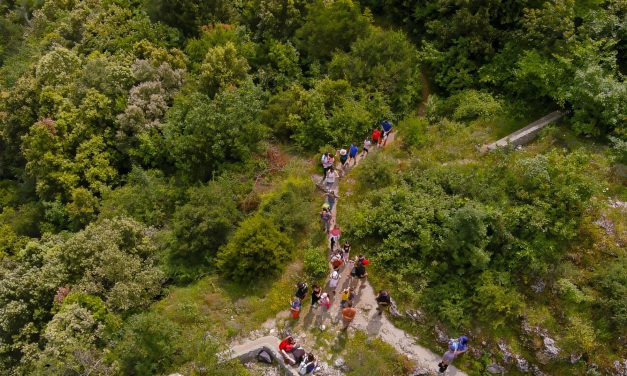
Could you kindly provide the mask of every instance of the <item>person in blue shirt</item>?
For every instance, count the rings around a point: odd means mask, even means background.
[[[353,161],[353,165],[357,164],[356,163],[356,157],[359,151],[359,149],[356,145],[352,144],[351,145],[349,149],[349,158],[350,158],[348,163],[350,166],[350,161]]]
[[[382,120],[384,121],[381,121],[382,134],[381,139],[382,137],[382,141],[381,146],[385,146],[390,132],[392,131],[392,124],[391,122],[387,120]]]
[[[444,373],[448,367],[449,364],[460,355],[466,352],[468,348],[468,338],[465,336],[461,336],[457,339],[451,339],[449,342],[449,347],[448,351],[444,353],[442,360],[438,365],[440,373]]]

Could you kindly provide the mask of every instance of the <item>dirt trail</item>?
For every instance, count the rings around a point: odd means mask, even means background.
[[[437,364],[441,358],[441,356],[418,344],[416,338],[397,328],[389,321],[385,314],[379,315],[376,309],[375,291],[368,281],[350,277],[351,263],[342,267],[340,280],[336,289],[337,293],[333,297],[332,290],[328,286],[328,278],[323,291],[328,293],[331,298],[331,307],[326,313],[321,306],[314,310],[308,303],[301,313],[300,321],[291,329],[297,339],[307,346],[311,336],[301,334],[315,328],[325,328],[322,330],[335,330],[340,336],[341,322],[340,295],[342,290],[349,286],[354,287],[357,294],[353,304],[358,313],[348,330],[350,336],[354,330],[360,330],[366,332],[371,337],[378,337],[392,346],[415,362],[417,369],[433,374],[437,373]],[[467,374],[450,365],[445,374],[451,376],[462,376]],[[340,198],[336,202],[333,211],[333,218],[336,219],[336,211],[338,204],[342,200],[337,182],[333,189]],[[276,318],[284,318],[289,316],[289,311],[279,313]],[[394,140],[394,133],[391,133],[387,142],[391,144]],[[322,176],[313,176],[312,180],[319,183]],[[376,152],[374,147],[370,152]],[[273,319],[268,322],[275,323]],[[341,219],[337,224],[342,224]],[[358,163],[362,160],[358,157]],[[343,240],[339,239],[341,245]],[[306,299],[310,299],[309,294]]]

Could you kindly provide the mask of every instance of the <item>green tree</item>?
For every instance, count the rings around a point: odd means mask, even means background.
[[[228,42],[223,46],[217,46],[210,49],[206,55],[203,63],[200,68],[200,81],[202,89],[212,98],[220,91],[230,87],[237,87],[240,83],[246,79],[249,66],[245,58],[239,56],[235,44]]]
[[[329,65],[330,77],[346,79],[355,87],[364,87],[371,91],[383,93],[395,112],[406,113],[413,109],[420,96],[420,85],[418,55],[415,48],[402,32],[378,30],[374,30],[370,35],[360,36],[356,42],[352,44],[350,52],[334,54],[333,58]]]
[[[328,60],[336,50],[343,51],[348,51],[352,43],[369,32],[371,16],[368,12],[362,13],[358,4],[350,0],[341,0],[330,2],[318,0],[307,6],[307,15],[303,24],[296,32],[296,39],[299,50],[306,52],[307,56],[312,59]]]
[[[234,15],[234,5],[231,1],[225,0],[147,0],[143,2],[147,12],[153,20],[162,22],[178,29],[188,36],[197,35],[200,31],[201,26],[213,22],[229,22]]]
[[[190,188],[188,192],[189,199],[186,204],[178,207],[173,216],[171,224],[174,240],[172,247],[172,256],[192,265],[198,263],[211,264],[219,248],[226,243],[229,235],[235,228],[241,218],[241,214],[238,209],[235,194],[228,186],[229,180],[216,180],[202,186]]]
[[[281,272],[290,258],[292,243],[286,234],[280,232],[276,224],[261,216],[255,216],[242,221],[230,240],[225,246],[221,248],[218,254],[217,264],[224,276],[241,283],[257,281],[263,276],[273,276]]]
[[[230,163],[237,163],[247,160],[255,150],[264,130],[258,119],[262,104],[260,89],[249,83],[237,89],[220,93],[212,100],[200,93],[184,96],[178,96],[169,114],[164,133],[170,156],[181,173],[189,180],[207,180],[212,174]]]

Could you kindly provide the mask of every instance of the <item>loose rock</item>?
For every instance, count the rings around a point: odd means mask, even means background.
[[[551,338],[547,336],[543,338],[544,348],[544,352],[548,357],[553,358],[557,356],[560,352],[562,350],[555,345],[555,341]]]
[[[486,371],[492,374],[502,374],[505,372],[505,368],[504,367],[497,364],[491,364],[486,367]]]

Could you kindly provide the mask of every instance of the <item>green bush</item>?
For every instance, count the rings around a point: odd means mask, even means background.
[[[154,313],[143,313],[130,318],[124,326],[122,333],[113,350],[113,354],[119,365],[122,374],[135,375],[162,374],[169,369],[179,356],[182,341],[181,334],[181,329],[177,324]]]
[[[321,279],[327,275],[329,271],[329,264],[326,256],[320,249],[314,248],[310,248],[305,251],[304,262],[304,269],[308,276],[315,280]]]
[[[188,189],[189,200],[186,204],[178,207],[172,218],[171,224],[173,239],[171,246],[171,256],[175,259],[183,260],[186,264],[193,265],[201,264],[208,265],[212,264],[214,258],[219,248],[226,243],[228,237],[235,228],[237,223],[241,218],[241,214],[238,209],[235,194],[229,186],[229,180],[216,180],[204,185]]]
[[[360,167],[355,171],[359,186],[362,189],[374,189],[386,187],[392,184],[394,180],[396,171],[396,164],[393,158],[387,154],[379,152],[374,154],[360,163]]]
[[[272,220],[258,216],[254,216],[244,220],[226,245],[219,250],[217,257],[217,264],[223,275],[227,278],[241,283],[246,282],[251,283],[258,280],[279,274],[290,259],[292,242],[285,234],[280,232],[278,227]]]
[[[263,197],[258,212],[263,213],[264,217],[269,218],[278,225],[280,231],[286,233],[292,237],[302,233],[311,222],[311,218],[315,215],[315,209],[311,198],[315,188],[310,179],[291,178],[284,182],[282,187],[274,191]]]
[[[424,117],[410,117],[398,123],[398,133],[401,137],[403,144],[410,148],[416,149],[424,145],[427,140],[426,135],[426,131],[429,124],[428,120]]]

